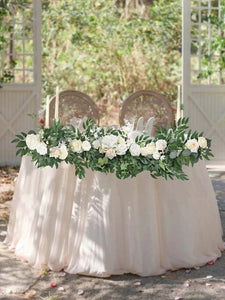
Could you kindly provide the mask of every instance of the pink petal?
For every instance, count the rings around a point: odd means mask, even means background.
[[[208,283],[204,284],[207,286],[212,286],[212,284]]]
[[[185,271],[186,273],[190,273],[191,271],[191,269],[186,269]]]
[[[141,286],[141,282],[139,281],[137,282],[135,282],[134,285],[137,286]]]
[[[191,285],[187,282],[186,282],[182,285],[185,287],[189,287]]]

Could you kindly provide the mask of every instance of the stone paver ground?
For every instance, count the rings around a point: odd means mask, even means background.
[[[16,259],[13,253],[9,251],[0,242],[0,255],[6,258],[3,264],[0,258],[0,277],[3,273],[3,285],[0,278],[0,287],[5,284],[4,288],[6,293],[0,293],[0,299],[35,299],[56,300],[60,299],[69,300],[75,299],[106,300],[124,300],[128,299],[133,300],[140,299],[147,300],[185,299],[198,300],[202,299],[206,300],[225,299],[225,251],[221,258],[216,261],[214,265],[208,265],[204,266],[199,269],[183,270],[172,272],[168,272],[162,276],[146,277],[145,278],[132,275],[113,276],[107,279],[102,279],[69,274],[43,271],[41,275],[27,265]],[[216,193],[224,231],[225,233],[225,171],[210,170],[210,174]],[[6,230],[6,223],[2,222],[0,228],[2,241]],[[10,294],[5,294],[11,289],[15,291],[19,288],[24,293]],[[4,265],[8,267],[7,273],[3,270]],[[51,283],[56,283],[57,287],[50,287]],[[15,278],[15,282],[10,287],[10,284]],[[6,255],[7,251],[11,253]],[[21,281],[22,285],[18,286]]]

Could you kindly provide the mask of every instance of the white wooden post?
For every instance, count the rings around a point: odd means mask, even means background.
[[[11,140],[14,138],[15,134],[24,131],[37,128],[38,119],[33,119],[27,115],[30,114],[36,114],[40,108],[41,100],[41,1],[37,0],[33,0],[28,8],[27,4],[20,14],[21,20],[15,19],[14,14],[12,17],[12,30],[11,34],[8,38],[10,44],[10,37],[12,41],[11,43],[13,52],[12,51],[13,58],[20,57],[20,65],[16,65],[13,71],[15,76],[13,82],[8,84],[3,84],[0,90],[0,165],[18,165],[20,162],[20,158],[15,155],[16,151],[15,144],[11,144]],[[30,26],[30,20],[26,19],[25,9],[30,10],[30,13],[34,15],[31,20],[31,32],[25,35],[25,30],[26,26]],[[2,63],[0,69],[4,71],[8,49],[4,49],[0,53]],[[33,44],[32,50],[27,51],[27,43]],[[21,44],[21,49],[17,50],[15,43]],[[32,66],[28,65],[27,60],[33,61]],[[17,35],[21,33],[21,37]]]
[[[215,70],[214,75],[210,76],[206,79],[197,77],[202,71],[202,63],[203,59],[202,48],[204,42],[208,41],[208,54],[211,54],[210,43],[212,37],[211,32],[212,26],[209,20],[203,24],[202,15],[206,10],[209,16],[212,11],[218,11],[218,15],[220,16],[220,0],[218,0],[218,6],[211,7],[211,1],[205,2],[205,5],[201,0],[197,1],[191,1],[183,0],[182,4],[183,8],[183,23],[182,46],[182,85],[183,89],[182,93],[184,106],[184,115],[190,117],[190,126],[194,129],[204,132],[207,137],[212,139],[212,147],[215,158],[209,163],[216,164],[225,165],[225,85],[222,85],[221,74]],[[193,11],[197,12],[197,19],[193,21],[191,18],[191,14]],[[191,47],[196,46],[196,53],[191,53]],[[204,37],[202,32],[204,27],[207,31]],[[194,31],[196,34],[192,35]]]

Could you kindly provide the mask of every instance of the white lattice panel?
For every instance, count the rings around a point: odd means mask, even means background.
[[[18,165],[21,159],[15,156],[16,150],[15,145],[10,143],[14,136],[22,131],[27,131],[31,129],[35,129],[37,125],[37,120],[27,116],[30,114],[37,114],[41,101],[41,1],[28,1],[26,6],[22,8],[19,15],[17,10],[13,10],[14,14],[11,15],[11,22],[12,29],[7,37],[8,43],[1,53],[1,69],[3,73],[5,68],[10,67],[10,61],[15,59],[17,63],[15,67],[11,69],[14,76],[12,83],[2,85],[0,92],[0,165]]]
[[[213,164],[220,164],[225,165],[225,97],[224,70],[220,70],[218,64],[212,65],[205,65],[205,54],[211,55],[216,61],[216,56],[221,54],[212,51],[211,46],[211,41],[215,38],[215,34],[220,34],[220,32],[215,33],[215,28],[211,23],[211,19],[212,15],[216,16],[220,22],[221,18],[221,4],[223,0],[183,0],[183,92],[184,114],[190,118],[190,124],[192,128],[204,132],[206,136],[212,139],[212,146],[215,157],[210,163]],[[212,74],[206,78],[199,76],[202,72],[213,66]]]

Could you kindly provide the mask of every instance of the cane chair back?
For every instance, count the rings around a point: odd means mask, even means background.
[[[132,123],[133,120],[135,120],[134,128],[136,128],[137,120],[142,116],[145,125],[150,117],[154,117],[154,125],[166,127],[168,130],[173,119],[172,109],[166,97],[158,93],[148,90],[141,90],[132,94],[126,99],[124,101],[122,105],[120,111],[119,120],[121,127],[127,123]],[[153,133],[154,135],[154,128]]]
[[[71,120],[76,119],[90,119],[92,118],[97,125],[99,122],[99,115],[98,108],[91,98],[87,95],[81,92],[73,90],[64,90],[59,93],[59,118],[62,125],[67,125],[71,124]],[[52,123],[54,119],[55,110],[55,106],[56,96],[53,96],[50,100],[50,110],[49,108],[50,123]]]

